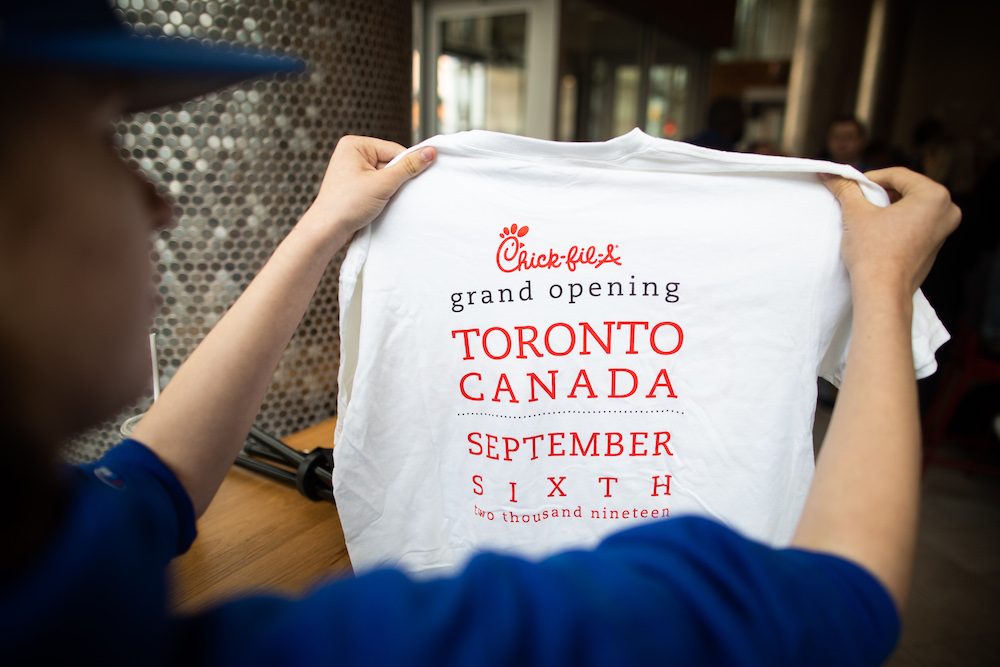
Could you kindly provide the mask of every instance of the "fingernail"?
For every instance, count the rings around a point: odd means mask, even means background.
[[[420,154],[422,158],[425,162],[431,162],[435,157],[435,150],[431,147],[426,147],[420,150]]]
[[[828,181],[833,178],[833,174],[823,173],[819,173],[818,175],[820,179],[824,181]]]

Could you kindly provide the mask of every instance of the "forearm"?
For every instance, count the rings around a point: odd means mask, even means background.
[[[278,362],[335,252],[357,231],[376,217],[403,182],[425,170],[437,155],[430,146],[404,156],[392,167],[386,165],[405,150],[401,145],[372,138],[342,137],[338,142],[315,201],[248,288],[185,363],[134,432],[134,437],[151,448],[175,473],[191,497],[197,514],[204,512],[245,439]]]
[[[282,353],[299,323],[332,256],[346,240],[342,235],[327,239],[312,233],[306,216],[279,246],[260,273],[179,370],[136,429],[134,437],[148,446],[172,469],[190,494],[198,516],[206,509],[245,439]]]
[[[854,279],[854,314],[851,343],[843,384],[817,461],[816,475],[792,545],[837,554],[863,565],[884,583],[900,607],[904,604],[910,578],[918,515],[920,443],[919,413],[911,347],[912,298],[905,287],[885,288],[886,281]]]

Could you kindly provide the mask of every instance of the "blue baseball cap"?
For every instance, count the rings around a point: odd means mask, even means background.
[[[248,79],[268,74],[288,74],[304,71],[305,63],[298,58],[222,44],[207,44],[191,39],[139,36],[119,19],[108,0],[0,0],[0,67],[39,67],[111,74],[127,80],[129,86],[128,111],[140,111],[182,101]]]

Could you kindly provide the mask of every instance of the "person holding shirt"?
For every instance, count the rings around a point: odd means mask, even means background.
[[[247,77],[298,68],[294,62],[179,42],[155,42],[126,34],[102,0],[1,4],[0,58],[7,101],[0,113],[0,408],[7,475],[0,570],[0,653],[1,664],[253,665],[340,664],[488,665],[639,664],[878,665],[889,655],[897,639],[910,581],[918,511],[920,436],[910,337],[913,294],[960,215],[943,187],[902,168],[868,174],[901,198],[884,210],[867,203],[854,182],[832,177],[825,181],[844,207],[843,258],[852,279],[854,326],[846,373],[806,506],[791,547],[777,550],[745,539],[719,523],[691,516],[650,523],[615,534],[591,551],[568,552],[534,563],[489,553],[476,557],[458,577],[417,583],[389,569],[323,585],[298,600],[268,595],[235,600],[196,615],[176,616],[167,610],[167,565],[195,539],[195,520],[208,506],[246,436],[278,360],[335,252],[380,212],[400,185],[432,165],[436,152],[429,147],[386,166],[404,147],[375,139],[344,137],[334,152],[316,199],[248,288],[177,373],[132,436],[95,463],[75,467],[59,462],[59,446],[71,435],[112,415],[139,394],[147,381],[147,330],[154,310],[149,249],[153,234],[170,224],[170,206],[140,174],[124,163],[113,142],[113,125],[120,114],[182,99]]]

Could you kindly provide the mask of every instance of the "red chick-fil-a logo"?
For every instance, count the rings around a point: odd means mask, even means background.
[[[550,269],[565,266],[571,271],[575,271],[579,265],[590,265],[596,268],[610,263],[621,266],[621,258],[614,255],[616,245],[609,243],[605,252],[599,252],[594,245],[584,247],[573,245],[564,254],[550,248],[547,252],[529,253],[522,240],[529,231],[529,227],[513,224],[509,227],[505,227],[500,235],[501,241],[497,251],[497,266],[501,271],[509,273],[538,268],[546,268]]]

